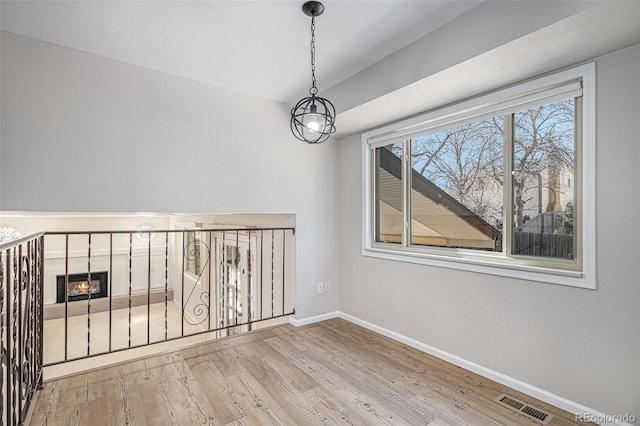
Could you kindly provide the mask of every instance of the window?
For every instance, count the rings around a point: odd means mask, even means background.
[[[411,169],[411,190],[410,194],[411,216],[411,244],[418,245],[468,248],[475,250],[501,250],[501,226],[503,209],[503,161],[504,157],[503,126],[503,116],[493,118],[430,133],[410,139],[407,149],[410,153]]]
[[[363,254],[368,255],[595,289],[594,206],[594,66],[587,65],[498,91],[363,135],[365,182],[365,234]]]

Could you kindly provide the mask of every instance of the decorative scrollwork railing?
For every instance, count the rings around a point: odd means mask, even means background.
[[[252,330],[261,322],[283,318],[295,313],[295,228],[189,228],[166,230],[44,232],[46,243],[50,251],[46,256],[44,321],[56,320],[55,325],[46,329],[54,338],[45,333],[44,368],[52,366],[202,334],[214,333],[207,337],[220,337]],[[80,275],[87,281],[85,290],[91,297],[69,294],[74,279]],[[93,295],[91,281],[98,279],[103,276],[104,295]],[[87,345],[78,345],[78,339],[84,339]]]
[[[44,234],[39,234],[0,245],[0,334],[2,367],[0,371],[0,380],[4,389],[0,403],[0,417],[5,425],[20,425],[24,423],[31,402],[36,390],[42,387],[43,357],[43,290]]]
[[[187,262],[192,262],[198,265],[198,269],[193,271],[197,277],[195,282],[190,291],[188,296],[185,301],[185,306],[190,306],[190,315],[185,311],[183,315],[184,320],[189,324],[195,326],[199,325],[205,322],[209,316],[210,308],[210,291],[202,291],[196,297],[197,300],[194,305],[191,303],[197,288],[201,287],[203,274],[206,270],[211,258],[211,251],[208,245],[204,241],[194,240],[187,243],[183,250],[183,256]],[[204,258],[204,264],[200,261]]]

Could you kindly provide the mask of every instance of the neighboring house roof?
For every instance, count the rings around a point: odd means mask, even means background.
[[[470,240],[492,242],[500,238],[500,231],[485,221],[436,185],[416,171],[412,169],[412,204],[411,208],[413,224],[413,235],[439,236],[449,240]],[[398,211],[402,210],[402,186],[400,185],[402,164],[400,159],[390,151],[386,149],[379,149],[380,154],[379,191],[381,201]]]

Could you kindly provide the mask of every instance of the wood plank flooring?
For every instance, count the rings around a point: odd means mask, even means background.
[[[502,392],[554,415],[549,425],[561,426],[575,424],[573,415],[380,335],[339,318],[298,328],[285,325],[207,343],[179,351],[102,369],[46,383],[35,402],[30,425],[246,425],[452,425],[537,425],[542,424],[493,402]]]

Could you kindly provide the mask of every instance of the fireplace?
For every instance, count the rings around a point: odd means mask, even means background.
[[[92,272],[89,280],[89,273],[71,274],[68,275],[68,288],[65,292],[65,275],[56,275],[57,287],[57,293],[56,303],[65,303],[65,293],[68,294],[68,301],[86,300],[89,296],[91,299],[104,297],[108,297],[108,271]]]

